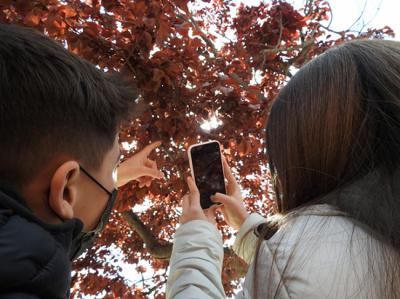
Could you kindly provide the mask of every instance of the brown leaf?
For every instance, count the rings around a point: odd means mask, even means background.
[[[61,6],[59,10],[59,12],[65,16],[66,18],[75,17],[77,14],[77,12],[71,7],[67,5],[63,6]]]
[[[40,15],[38,15],[35,11],[31,11],[26,15],[24,19],[24,23],[29,26],[36,26],[40,23],[41,19]]]
[[[92,37],[98,37],[99,31],[99,25],[93,22],[88,22],[84,24],[84,32]]]

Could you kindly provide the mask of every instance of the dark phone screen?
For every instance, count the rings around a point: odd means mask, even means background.
[[[218,142],[213,142],[191,148],[191,154],[193,170],[195,178],[195,181],[200,193],[200,201],[202,209],[206,209],[215,203],[210,200],[210,196],[215,194],[217,192],[225,194],[225,184],[222,166],[220,148]]]

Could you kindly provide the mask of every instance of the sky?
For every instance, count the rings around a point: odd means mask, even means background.
[[[395,39],[400,41],[400,19],[399,15],[400,7],[400,0],[330,0],[329,2],[332,8],[333,16],[331,28],[334,30],[339,31],[349,28],[359,17],[365,6],[365,8],[363,16],[355,26],[356,29],[360,28],[363,24],[368,23],[367,29],[369,27],[379,28],[386,25],[390,26],[394,31],[396,35]],[[288,0],[288,2],[293,4],[295,8],[299,8],[303,6],[306,0]],[[242,1],[238,0],[237,3],[242,2],[251,5],[257,5],[261,0],[246,0]],[[271,2],[268,0],[264,1],[267,2]]]

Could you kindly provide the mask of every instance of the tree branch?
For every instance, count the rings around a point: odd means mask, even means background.
[[[152,256],[159,259],[169,259],[171,255],[172,251],[172,243],[169,242],[165,244],[161,244],[156,238],[149,228],[145,225],[135,213],[129,210],[122,213],[123,218],[124,218],[134,231],[136,231],[145,244],[147,249]]]
[[[349,28],[350,29],[358,23],[364,14],[365,12],[368,1],[369,0],[365,0],[364,2],[364,6],[359,16],[358,17]]]

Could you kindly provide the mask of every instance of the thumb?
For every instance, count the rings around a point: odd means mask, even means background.
[[[210,198],[213,202],[220,203],[225,205],[226,204],[230,204],[233,200],[230,196],[220,193],[216,193],[216,194],[210,197]]]
[[[182,206],[183,212],[186,212],[188,209],[190,205],[189,200],[189,195],[187,194],[183,196],[182,201]]]
[[[200,195],[194,180],[193,178],[189,176],[186,180],[188,185],[190,197],[190,204],[192,207],[199,208],[201,209],[200,200]]]

